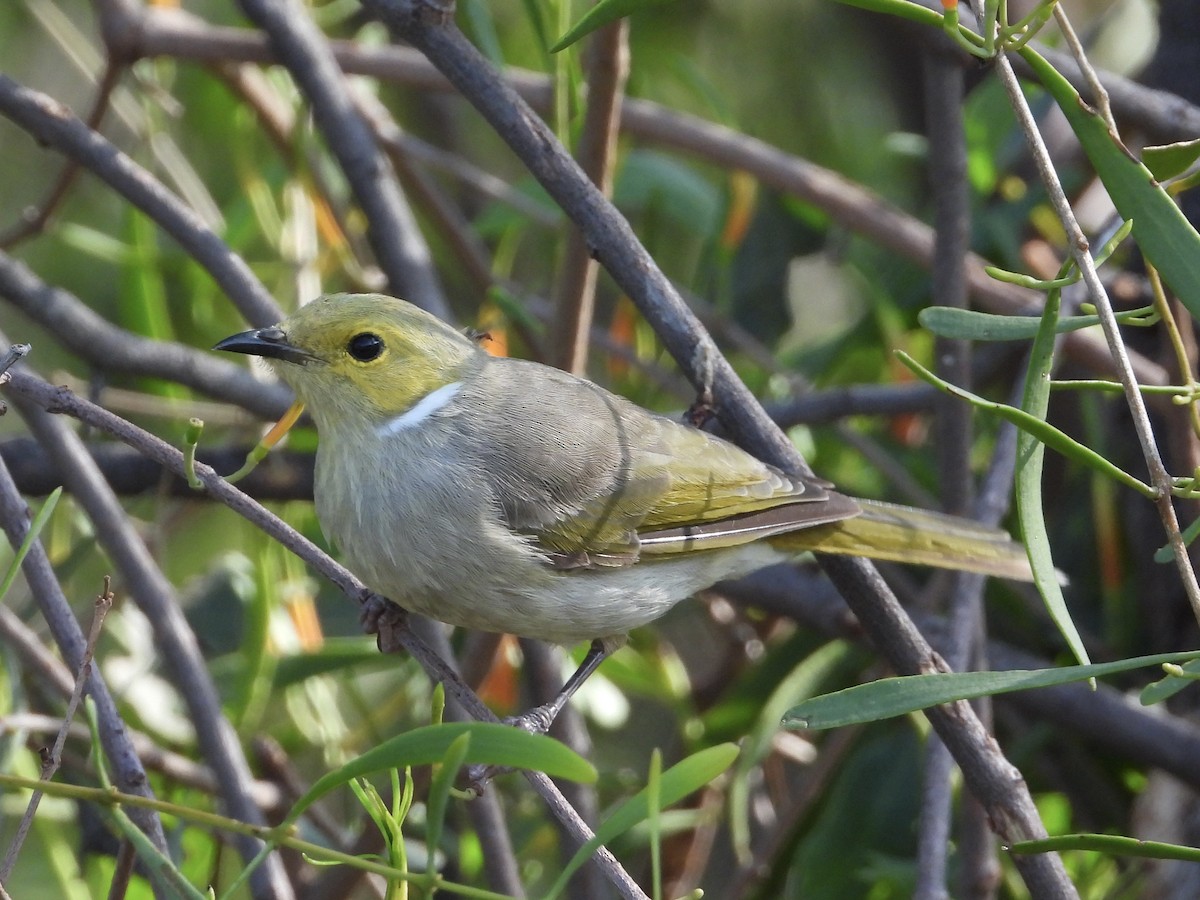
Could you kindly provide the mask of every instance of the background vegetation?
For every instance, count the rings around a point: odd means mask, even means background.
[[[116,441],[96,414],[71,406],[88,424],[42,412],[72,404],[40,388],[34,372],[179,447],[192,417],[205,420],[198,457],[231,473],[287,398],[257,372],[204,352],[217,340],[329,290],[388,290],[492,334],[491,349],[576,367],[643,404],[676,415],[711,385],[722,426],[757,452],[790,464],[723,367],[697,373],[696,334],[671,305],[673,284],[811,466],[848,493],[999,517],[1007,505],[1015,445],[997,417],[945,399],[896,360],[897,349],[995,401],[1019,399],[1030,343],[936,340],[917,317],[929,305],[966,305],[1014,316],[1039,310],[1045,291],[987,278],[980,261],[1050,279],[1071,251],[994,65],[975,61],[931,26],[828,1],[654,4],[556,54],[547,50],[585,10],[564,3],[461,3],[453,20],[593,172],[606,171],[613,200],[670,283],[636,266],[636,244],[609,228],[600,205],[565,200],[577,178],[549,153],[533,156],[519,122],[486,120],[429,64],[465,59],[436,14],[393,26],[408,42],[395,47],[373,14],[407,4],[244,2],[26,1],[0,6],[0,333],[33,346],[0,419],[0,518],[15,548],[26,526],[17,488],[36,509],[59,483],[68,486],[1,607],[0,846],[20,848],[4,887],[11,896],[151,896],[147,853],[112,809],[67,788],[99,783],[81,712],[23,846],[14,840],[29,797],[12,777],[35,777],[62,721],[84,643],[62,615],[69,604],[85,634],[108,575],[115,600],[97,635],[92,686],[109,775],[118,788],[169,803],[162,818],[125,806],[195,889],[254,896],[375,897],[400,888],[356,864],[322,867],[286,848],[239,885],[256,842],[196,816],[211,811],[249,824],[279,823],[314,782],[370,749],[437,719],[428,655],[381,655],[359,627],[354,582],[225,489],[189,490],[167,449]],[[580,870],[568,896],[680,896],[700,886],[710,897],[1198,896],[1196,866],[1085,850],[1012,857],[998,846],[1048,833],[1103,832],[1193,845],[1200,731],[1191,724],[1192,687],[1149,711],[1129,695],[1163,673],[1153,670],[1005,697],[977,708],[1023,785],[962,706],[930,715],[963,775],[920,713],[821,733],[780,730],[782,715],[803,699],[885,675],[925,670],[929,653],[864,569],[829,568],[853,613],[814,565],[717,587],[641,632],[581,691],[560,737],[594,763],[599,781],[586,787],[501,776],[482,800],[449,799],[445,768],[415,767],[413,805],[401,826],[388,818],[403,772],[333,789],[299,818],[298,838],[418,873],[436,869],[463,891],[545,896],[580,843],[572,808],[595,826],[671,764],[690,759],[700,791],[607,842],[615,857]],[[1196,627],[1180,568],[1153,560],[1166,537],[1153,503],[1072,455],[1047,455],[1041,509],[1080,645],[1098,662],[1195,647]],[[1163,144],[1200,134],[1194,1],[1170,0],[1157,42],[1152,12],[1135,3],[1071,11],[1097,64],[1136,71],[1173,98],[1103,72],[1126,145]],[[1038,593],[889,567],[885,577],[934,648],[956,668],[1033,669],[1075,661]],[[1200,463],[1190,407],[1153,394],[1144,419],[1116,391],[1055,391],[1047,419],[1116,465],[1150,482],[1136,425],[1149,423],[1171,473],[1191,474]],[[414,651],[414,635],[457,660],[463,678],[499,716],[519,711],[556,690],[568,665],[554,648],[416,623],[396,641]],[[1096,249],[1114,232],[1117,218],[1088,158],[1052,100],[1030,80],[1025,88],[1060,179]],[[309,500],[314,433],[304,425],[239,487],[325,551]],[[1170,302],[1182,337],[1159,325],[1124,329],[1131,368],[1144,385],[1191,384],[1196,352],[1188,310]],[[1156,245],[1122,244],[1100,274],[1116,308],[1151,305]],[[1059,338],[1054,378],[1114,379],[1116,367],[1096,327]],[[589,254],[601,261],[586,361],[570,347]],[[588,112],[626,94],[618,135]],[[1061,292],[1069,310],[1095,297],[1072,285]],[[121,754],[120,719],[146,771]],[[1179,519],[1195,519],[1194,500],[1179,498]],[[490,82],[468,68],[466,93]],[[1167,278],[1187,302],[1196,285]],[[389,763],[420,759],[398,746]],[[1038,40],[1062,42],[1052,23]]]

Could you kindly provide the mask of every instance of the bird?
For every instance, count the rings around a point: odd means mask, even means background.
[[[630,633],[706,587],[812,551],[911,563],[1022,580],[1032,578],[1025,550],[1004,532],[950,515],[850,497],[819,478],[784,472],[719,437],[641,407],[587,379],[532,361],[491,355],[476,334],[466,334],[406,301],[378,294],[326,294],[300,307],[277,325],[234,334],[213,348],[262,357],[309,411],[318,433],[314,489],[317,520],[350,569],[372,590],[406,609],[457,626],[569,644],[592,641],[583,663],[554,700],[518,719],[527,730],[544,732],[577,688]]]

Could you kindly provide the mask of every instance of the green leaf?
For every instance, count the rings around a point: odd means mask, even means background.
[[[662,814],[663,806],[661,789],[662,761],[661,749],[655,747],[652,752],[647,779],[646,791],[649,811],[648,820],[649,842],[651,854],[652,886],[652,897],[662,897],[662,869],[661,860]]]
[[[491,64],[503,70],[505,63],[503,52],[496,28],[494,17],[490,6],[481,0],[465,0],[459,7],[463,12],[465,20],[470,25],[470,37]]]
[[[944,337],[984,341],[1001,341],[1026,340],[1035,338],[1041,325],[1038,317],[993,314],[971,310],[934,306],[921,310],[917,318],[923,327],[935,334]],[[1058,334],[1079,330],[1099,324],[1099,317],[1093,314],[1058,318],[1053,329]],[[1140,309],[1117,314],[1118,321],[1137,318],[1146,311]]]
[[[57,227],[57,234],[65,244],[106,264],[123,266],[136,257],[136,251],[134,247],[115,238],[106,233],[87,226],[69,222],[65,222]]]
[[[1106,124],[1082,100],[1070,83],[1043,58],[1028,46],[1019,51],[1064,113],[1121,216],[1134,221],[1133,234],[1144,255],[1156,268],[1194,318],[1200,319],[1200,237],[1175,203],[1157,182],[1149,169],[1130,155],[1129,151],[1110,133]]]
[[[1140,703],[1145,706],[1155,705],[1168,699],[1195,682],[1194,678],[1167,674],[1165,677],[1144,687],[1139,696]],[[1184,663],[1182,667],[1184,672],[1191,676],[1200,676],[1200,660]]]
[[[588,34],[614,21],[645,9],[665,5],[676,0],[600,0],[571,28],[550,48],[550,52],[556,53],[575,43]]]
[[[849,659],[855,650],[844,641],[832,641],[803,658],[777,686],[760,709],[753,728],[747,734],[729,786],[730,831],[733,844],[741,858],[749,858],[751,853],[750,808],[751,800],[751,772],[770,752],[781,718],[800,701],[814,695],[823,683]]]
[[[1086,648],[1070,616],[1053,561],[1045,520],[1042,490],[1043,463],[1046,444],[1025,429],[1017,435],[1016,466],[1014,485],[1017,513],[1036,586],[1050,615],[1077,660],[1086,664],[1089,660]],[[1025,413],[1044,423],[1048,413],[1055,341],[1055,325],[1059,317],[1061,290],[1055,289],[1049,292],[1028,362],[1022,406]],[[1095,453],[1097,459],[1105,458]]]
[[[1200,158],[1200,138],[1163,145],[1145,147],[1142,152],[1143,163],[1160,182],[1182,175]]]
[[[689,233],[708,240],[718,233],[721,223],[722,200],[719,191],[693,168],[677,159],[654,151],[638,150],[629,153],[624,160],[615,189],[614,202],[623,210],[652,211],[660,214]]]
[[[737,757],[739,750],[734,744],[721,744],[695,753],[670,768],[659,777],[656,793],[658,809],[668,807],[709,783],[727,769]],[[601,846],[648,818],[650,814],[650,788],[644,788],[619,806],[600,826],[593,837],[578,849],[546,896],[550,900],[560,896],[571,876]]]
[[[508,725],[479,722],[457,722],[421,727],[394,737],[320,778],[290,811],[287,822],[292,822],[309,806],[323,795],[354,778],[382,770],[442,762],[454,741],[464,733],[471,733],[470,749],[461,763],[515,767],[540,771],[550,776],[582,782],[593,782],[598,775],[592,765],[558,741],[543,735],[530,734]]]
[[[63,491],[62,485],[47,496],[40,509],[34,517],[26,534],[15,556],[5,573],[3,580],[0,584],[0,601],[7,594],[15,579],[25,558],[47,523]]]
[[[1093,850],[1109,855],[1120,855],[1144,858],[1180,860],[1200,862],[1200,849],[1192,847],[1153,841],[1145,841],[1123,836],[1099,834],[1074,834],[1021,842],[1010,845],[1008,849],[1013,852],[1026,854],[1033,853],[1056,852],[1068,850]]]
[[[1174,547],[1169,543],[1157,548],[1153,558],[1156,563],[1165,564],[1170,563],[1175,559]],[[1181,535],[1184,546],[1190,546],[1200,534],[1200,517],[1190,523]]]
[[[431,859],[439,847],[444,826],[446,812],[456,776],[469,752],[471,740],[471,732],[464,732],[451,743],[436,769],[428,791],[426,823],[426,838],[430,853]]]
[[[942,15],[930,9],[908,0],[839,0],[846,5],[866,10],[895,16],[940,29],[944,26]]]
[[[945,703],[1029,689],[1062,685],[1165,663],[1182,663],[1200,657],[1200,650],[1125,659],[1107,663],[1034,670],[1015,670],[999,672],[944,673],[886,678],[807,700],[788,711],[783,721],[784,727],[817,730],[871,722],[914,712]]]

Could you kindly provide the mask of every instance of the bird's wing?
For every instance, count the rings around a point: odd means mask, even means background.
[[[785,505],[798,507],[789,515],[771,517],[769,534],[797,527],[798,523],[831,521],[855,514],[853,502],[831,491],[820,481],[789,477],[723,440],[648,412],[594,384],[554,370],[513,360],[491,360],[467,389],[483,394],[470,407],[487,411],[487,421],[462,422],[463,440],[475,442],[473,457],[487,459],[483,470],[509,526],[532,537],[563,566],[620,565],[636,560],[643,547],[657,554],[690,547],[699,528],[705,529],[706,547],[745,542],[764,535],[752,517]]]

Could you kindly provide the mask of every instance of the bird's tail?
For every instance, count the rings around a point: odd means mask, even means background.
[[[992,528],[958,517],[909,507],[858,499],[862,514],[850,518],[769,537],[770,545],[787,552],[808,551],[870,558],[956,570],[1026,581],[1033,579],[1025,549],[1002,530]]]

